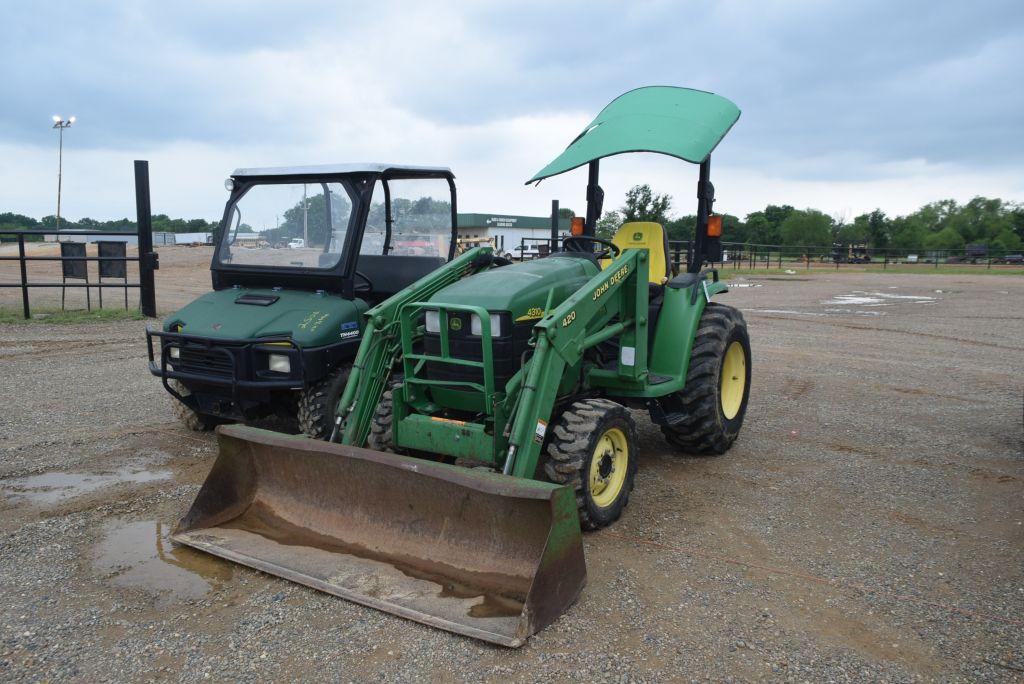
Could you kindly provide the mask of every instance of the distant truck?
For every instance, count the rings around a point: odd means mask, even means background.
[[[288,242],[287,247],[290,249],[301,249],[305,247],[305,243],[304,239],[300,238],[293,238]]]

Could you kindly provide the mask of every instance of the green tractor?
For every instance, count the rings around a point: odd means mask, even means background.
[[[213,289],[165,319],[162,330],[147,330],[150,368],[174,399],[176,413],[191,430],[207,430],[220,423],[258,421],[272,416],[311,437],[327,437],[332,427],[335,408],[360,342],[365,312],[442,265],[454,255],[456,231],[456,193],[453,175],[449,169],[375,164],[346,164],[326,166],[238,169],[225,183],[230,192],[211,264]]]
[[[710,300],[728,288],[704,262],[720,260],[721,223],[712,213],[710,154],[740,115],[737,107],[722,97],[686,88],[652,87],[631,91],[611,102],[563,153],[529,181],[536,182],[581,166],[588,166],[587,215],[551,256],[511,265],[483,246],[469,251],[366,312],[363,338],[337,411],[329,444],[234,425],[220,430],[221,453],[198,497],[174,534],[176,541],[404,617],[499,644],[518,646],[565,611],[582,591],[586,575],[581,530],[601,529],[619,518],[634,488],[638,449],[633,409],[645,409],[673,449],[686,454],[722,454],[732,446],[743,423],[750,387],[750,350],[745,321],[737,310]],[[697,225],[684,273],[673,273],[662,225],[627,222],[610,241],[594,236],[603,196],[598,180],[600,158],[631,151],[658,152],[699,164]]]

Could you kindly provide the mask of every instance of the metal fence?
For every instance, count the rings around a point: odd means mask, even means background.
[[[26,237],[65,236],[106,236],[125,237],[124,231],[21,229],[0,229],[0,236],[14,236],[18,245],[18,256],[0,256],[0,261],[19,261],[20,283],[0,283],[0,288],[21,288],[24,319],[31,318],[29,290],[33,288],[86,288],[87,300],[90,288],[98,288],[102,307],[102,288],[125,288],[127,305],[127,288],[138,288],[140,292],[140,307],[144,316],[156,317],[154,272],[159,266],[158,255],[153,251],[149,186],[148,161],[135,161],[138,256],[129,256],[122,250],[100,250],[98,256],[88,257],[84,243],[61,242],[61,256],[27,256],[25,247]],[[29,282],[27,266],[29,262],[48,262],[61,261],[61,282]],[[138,262],[138,282],[128,282],[127,262]],[[98,277],[96,282],[89,282],[88,262],[98,262]],[[124,282],[103,282],[103,277],[122,278]],[[80,249],[66,249],[64,245],[80,244]]]
[[[883,270],[895,265],[937,269],[944,265],[967,265],[990,269],[994,266],[1013,265],[1024,267],[1024,253],[976,247],[955,250],[936,250],[924,248],[874,248],[846,245],[786,245],[752,244],[723,242],[723,261],[709,264],[714,267],[739,270],[802,268],[806,270],[825,267],[837,269],[847,266],[880,266]],[[513,258],[526,260],[547,255],[550,250],[551,238],[522,238],[519,248],[512,252]],[[669,256],[674,272],[684,271],[690,241],[669,241]]]
[[[806,270],[825,267],[837,270],[849,266],[862,267],[869,266],[880,267],[884,270],[892,266],[906,266],[937,269],[944,265],[969,266],[990,269],[994,266],[1007,265],[1024,266],[1024,253],[976,247],[953,250],[936,250],[924,248],[873,248],[855,245],[782,245],[723,243],[723,261],[713,265],[723,268],[754,270],[762,268],[766,269],[801,268]],[[670,241],[670,250],[675,267],[685,263],[688,245],[688,241]]]

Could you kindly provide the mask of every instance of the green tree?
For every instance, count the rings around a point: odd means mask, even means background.
[[[781,240],[780,226],[795,210],[791,205],[768,205],[764,210],[747,215],[745,223],[746,244],[779,244]]]
[[[1006,229],[999,233],[992,241],[991,246],[996,250],[1003,253],[1012,252],[1019,252],[1024,244],[1024,241],[1017,234],[1010,230]]]
[[[826,245],[832,240],[832,220],[822,212],[811,209],[801,211],[797,210],[792,211],[780,225],[779,230],[783,244],[790,245]]]
[[[907,217],[899,217],[891,221],[890,230],[892,235],[889,247],[900,249],[917,249],[924,246],[924,242],[930,233],[917,216],[909,216]]]
[[[692,240],[696,224],[696,215],[688,214],[671,220],[664,224],[667,236],[669,240],[678,241]]]
[[[597,237],[610,240],[625,221],[619,211],[607,211],[597,222],[595,228],[595,233]]]
[[[640,221],[649,221],[665,225],[668,220],[668,213],[671,208],[671,196],[667,194],[655,194],[648,184],[634,186],[626,194],[625,205],[621,210],[625,222]]]
[[[937,232],[929,235],[924,239],[924,247],[933,250],[955,250],[964,249],[965,241],[962,235],[950,225]]]
[[[570,219],[576,216],[575,212],[571,208],[563,207],[559,209],[558,214],[559,218],[568,218]]]

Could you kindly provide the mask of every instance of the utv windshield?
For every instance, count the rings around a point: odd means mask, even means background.
[[[354,192],[346,182],[323,183],[282,183],[253,185],[232,206],[223,232],[218,258],[222,264],[331,269],[338,264],[352,217]]]

